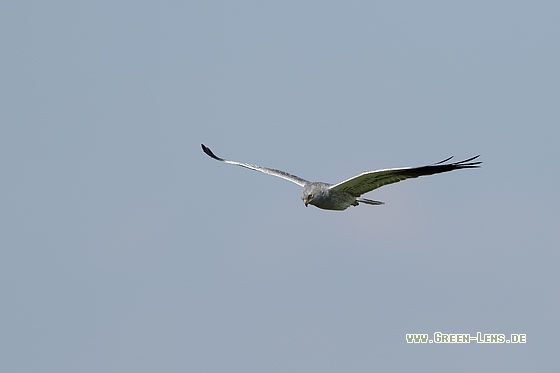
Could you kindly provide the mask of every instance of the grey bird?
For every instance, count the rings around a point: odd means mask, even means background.
[[[224,159],[217,156],[205,145],[201,144],[202,149],[207,155],[216,160],[258,171],[290,181],[302,187],[302,199],[306,207],[310,204],[322,209],[331,210],[344,210],[350,206],[357,206],[361,203],[372,205],[379,205],[385,202],[359,198],[363,194],[386,185],[398,182],[406,179],[446,172],[459,169],[480,167],[481,161],[475,161],[480,155],[455,163],[448,163],[453,157],[449,158],[428,166],[384,169],[365,172],[336,184],[331,184],[320,182],[311,182],[283,171]]]

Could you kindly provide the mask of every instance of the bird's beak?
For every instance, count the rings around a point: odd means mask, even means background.
[[[307,199],[304,199],[303,201],[306,207],[308,206],[308,202]]]

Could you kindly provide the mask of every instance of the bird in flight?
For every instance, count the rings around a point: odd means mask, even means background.
[[[361,195],[383,186],[401,181],[406,179],[446,172],[459,169],[480,167],[481,161],[475,161],[479,155],[458,162],[447,163],[452,157],[428,166],[384,169],[365,172],[336,184],[330,184],[322,182],[311,182],[283,171],[224,159],[217,156],[205,145],[201,144],[202,150],[213,159],[230,164],[236,165],[282,178],[292,182],[302,187],[302,199],[306,207],[310,204],[322,209],[331,210],[344,210],[350,206],[356,206],[360,203],[372,205],[379,205],[385,203],[383,202],[362,198]]]

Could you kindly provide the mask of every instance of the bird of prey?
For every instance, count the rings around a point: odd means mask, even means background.
[[[303,188],[302,199],[306,207],[310,204],[322,209],[331,210],[344,210],[350,206],[356,206],[360,203],[372,205],[379,205],[385,203],[383,202],[362,198],[361,195],[383,186],[401,181],[410,178],[441,173],[464,168],[477,168],[483,162],[473,161],[479,157],[478,155],[456,163],[448,163],[453,157],[449,158],[428,166],[384,169],[365,172],[336,184],[330,184],[322,182],[311,182],[283,171],[224,159],[217,156],[205,145],[201,144],[204,153],[216,160],[258,171],[285,179],[294,183]]]

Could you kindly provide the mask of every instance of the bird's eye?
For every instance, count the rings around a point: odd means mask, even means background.
[[[307,198],[309,200],[311,200],[313,198],[313,194],[309,194]]]

